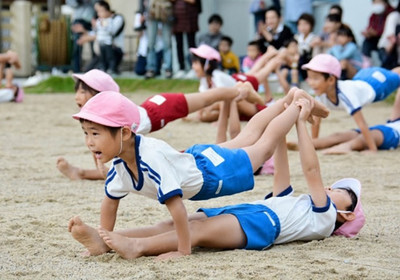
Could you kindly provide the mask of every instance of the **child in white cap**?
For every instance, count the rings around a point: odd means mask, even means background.
[[[351,80],[339,80],[341,73],[341,66],[339,61],[331,55],[327,54],[319,54],[313,58],[310,62],[301,67],[307,71],[307,82],[314,91],[317,99],[329,108],[336,110],[345,110],[353,117],[365,140],[368,147],[368,151],[373,152],[377,151],[377,146],[371,134],[366,121],[362,113],[362,107],[371,103],[381,101],[388,97],[391,93],[399,88],[400,84],[400,67],[395,68],[390,71],[379,67],[374,67],[361,69]],[[320,119],[316,117],[313,127],[313,138],[317,138],[319,134]]]
[[[137,134],[147,134],[158,130],[162,128],[170,122],[177,119],[186,117],[189,114],[219,101],[230,100],[240,100],[244,99],[251,103],[263,104],[263,100],[252,88],[248,83],[243,83],[229,88],[225,87],[208,90],[202,93],[191,93],[187,94],[179,93],[161,93],[153,96],[144,101],[138,108],[141,120],[140,125],[137,130]],[[78,107],[82,107],[91,98],[101,91],[112,91],[119,92],[120,90],[118,85],[110,75],[100,70],[95,69],[83,74],[72,74],[75,81],[75,100]],[[71,179],[89,179],[94,180],[105,179],[108,169],[102,164],[95,159],[96,169],[81,169],[70,164],[61,156],[57,161],[57,168],[66,176]]]
[[[148,140],[141,136],[131,137],[132,133],[140,120],[136,117],[120,118],[112,113],[95,113],[111,93],[101,93],[90,101],[75,118],[80,118],[89,148],[101,158],[108,160],[117,154],[106,184],[106,196],[102,204],[101,213],[101,227],[97,230],[83,223],[79,217],[72,218],[69,223],[69,230],[74,238],[87,248],[90,255],[99,255],[113,249],[124,258],[130,259],[142,256],[157,255],[164,259],[183,256],[191,253],[191,248],[197,246],[222,249],[237,249],[262,250],[273,245],[299,240],[303,241],[322,239],[335,233],[351,237],[358,233],[365,221],[360,199],[361,185],[358,180],[351,178],[339,180],[329,188],[324,189],[317,156],[306,127],[306,122],[312,111],[316,114],[319,104],[313,105],[313,100],[303,92],[294,88],[288,95],[250,120],[247,126],[235,140],[221,145],[196,146],[172,159],[167,146],[159,141],[152,143],[152,155],[155,159],[151,163],[144,150]],[[226,193],[225,183],[232,179],[233,188],[249,186],[256,161],[263,161],[275,151],[277,173],[275,175],[273,190],[264,200],[249,203],[210,209],[201,208],[198,213],[188,217],[181,198],[206,199]],[[171,214],[173,220],[161,223],[153,227],[137,228],[113,232],[119,199],[125,196],[130,192],[142,192],[147,196],[157,196],[161,203],[165,203]],[[293,191],[290,182],[285,135],[295,122],[300,145],[300,158],[304,173],[310,192],[296,197],[290,196]],[[110,125],[116,121],[115,136],[107,135],[107,129],[98,122]],[[122,110],[132,110],[135,106],[123,99]],[[193,187],[201,176],[203,186],[199,193]],[[165,180],[169,180],[168,186],[182,185],[174,189],[163,186]],[[178,168],[180,160],[185,160],[185,170]],[[172,183],[171,179],[176,177],[187,182]],[[153,187],[146,190],[145,182],[153,181]],[[163,165],[163,157],[170,159],[167,167]],[[202,169],[198,177],[193,172],[196,168]],[[214,190],[205,186],[214,181]],[[231,152],[236,154],[230,159],[225,156]],[[224,164],[234,164],[225,171]],[[241,149],[230,149],[239,145],[245,146]],[[223,173],[213,171],[220,168]],[[164,177],[165,171],[169,174],[168,178]],[[290,105],[284,110],[285,103]],[[193,166],[193,159],[197,167]]]

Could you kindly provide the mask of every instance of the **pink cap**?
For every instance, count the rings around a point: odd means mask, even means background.
[[[338,188],[352,190],[357,197],[357,203],[355,209],[354,208],[355,219],[351,221],[346,222],[336,230],[333,234],[336,235],[342,235],[346,237],[353,237],[358,234],[361,229],[365,223],[365,217],[362,206],[361,201],[361,183],[357,179],[351,178],[344,178],[334,183],[331,187],[333,190]]]
[[[129,126],[132,132],[136,133],[140,123],[140,113],[137,105],[120,93],[112,91],[104,91],[96,95],[90,99],[88,101],[81,109],[79,113],[73,115],[73,118],[78,119],[83,119],[102,125],[112,127],[120,127]]]
[[[190,48],[190,52],[198,56],[207,60],[214,60],[221,61],[221,58],[219,52],[213,48],[205,44],[201,44],[198,48]]]
[[[312,58],[310,62],[302,66],[302,69],[306,70],[310,70],[329,74],[336,76],[338,78],[340,78],[342,69],[339,60],[333,56],[329,54],[319,54]]]
[[[82,81],[90,87],[99,92],[106,91],[113,91],[120,92],[120,89],[118,85],[110,75],[102,71],[97,69],[93,69],[83,74],[73,74],[72,76],[75,80],[78,79]]]

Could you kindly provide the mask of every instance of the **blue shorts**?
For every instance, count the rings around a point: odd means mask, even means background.
[[[385,99],[400,86],[400,76],[396,73],[386,69],[379,67],[370,67],[359,70],[353,78],[353,80],[359,80],[367,82],[374,89],[376,94],[375,98],[373,102],[381,101]]]
[[[240,204],[218,208],[201,208],[197,211],[203,211],[208,217],[211,217],[226,214],[233,214],[238,220],[242,229],[246,236],[247,240],[246,245],[243,249],[254,250],[261,250],[266,249],[271,246],[279,235],[280,231],[280,221],[276,214],[266,206],[258,204]]]
[[[375,125],[377,126],[373,126],[369,127],[369,130],[379,130],[383,135],[383,140],[382,144],[377,149],[384,150],[396,149],[399,145],[400,138],[398,132],[394,129],[390,127],[383,125]],[[359,133],[361,133],[360,129],[354,129]]]
[[[189,200],[206,200],[212,198],[228,195],[230,195],[253,189],[254,185],[254,178],[252,166],[249,158],[246,152],[242,149],[230,149],[221,147],[217,145],[195,145],[184,151],[193,155],[196,161],[196,165],[202,173],[204,182],[201,191]]]

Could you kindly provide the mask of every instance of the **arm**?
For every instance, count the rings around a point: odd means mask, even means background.
[[[320,125],[321,123],[321,118],[319,117],[313,116],[314,123],[313,123],[311,128],[312,134],[312,138],[315,139],[313,138],[318,138],[319,136]]]
[[[168,199],[165,203],[172,217],[174,224],[177,236],[178,242],[178,250],[175,252],[171,252],[164,254],[160,255],[160,258],[165,259],[173,258],[175,257],[179,257],[191,254],[191,244],[189,226],[187,212],[182,200],[180,196],[175,196]]]
[[[361,111],[362,110],[358,110],[357,112],[353,114],[353,117],[356,123],[360,129],[363,136],[367,144],[368,148],[371,152],[375,152],[377,151],[377,147],[375,142],[370,132],[369,128]]]
[[[309,101],[299,100],[301,108],[300,114],[296,124],[296,128],[298,137],[298,142],[300,159],[304,175],[308,185],[313,203],[317,207],[322,207],[326,205],[327,201],[327,196],[325,192],[323,183],[320,171],[319,161],[311,138],[308,133],[306,122],[310,114],[310,108]]]
[[[119,200],[110,199],[110,198],[106,196],[103,200],[101,206],[100,225],[105,229],[111,231],[113,231],[115,224],[117,211],[119,203]]]

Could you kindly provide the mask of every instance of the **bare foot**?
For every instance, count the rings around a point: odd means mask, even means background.
[[[324,154],[331,155],[335,155],[346,154],[351,153],[352,150],[351,150],[350,146],[343,143],[344,144],[340,144],[327,149],[325,149],[321,152]]]
[[[116,251],[122,258],[127,259],[133,259],[142,256],[137,249],[138,245],[137,239],[133,238],[126,237],[117,233],[108,231],[103,228],[99,227],[98,232],[99,235],[108,246],[110,248]]]
[[[287,142],[287,146],[288,150],[297,151],[298,149],[298,144],[295,142]]]
[[[68,227],[68,231],[72,233],[73,238],[85,246],[88,251],[90,256],[94,256],[103,254],[111,250],[105,243],[98,233],[94,228],[89,226],[82,222],[82,221],[77,215],[73,218],[69,220]]]
[[[244,99],[246,99],[248,102],[256,104],[263,105],[265,104],[264,100],[254,89],[250,82],[245,82],[245,83],[238,85],[239,91],[239,95],[237,99],[236,100],[238,101]]]
[[[292,87],[286,95],[285,98],[288,100],[292,101],[293,99],[296,100],[300,98],[305,98],[311,101],[313,105],[313,107],[311,111],[311,114],[316,116],[318,117],[325,118],[329,115],[330,111],[329,110],[325,105],[320,102],[316,100],[310,95],[306,92],[296,87]],[[291,102],[287,102],[288,104]]]
[[[57,159],[57,167],[59,171],[67,177],[72,180],[78,180],[82,179],[80,173],[80,169],[69,164],[64,158],[61,157]]]

